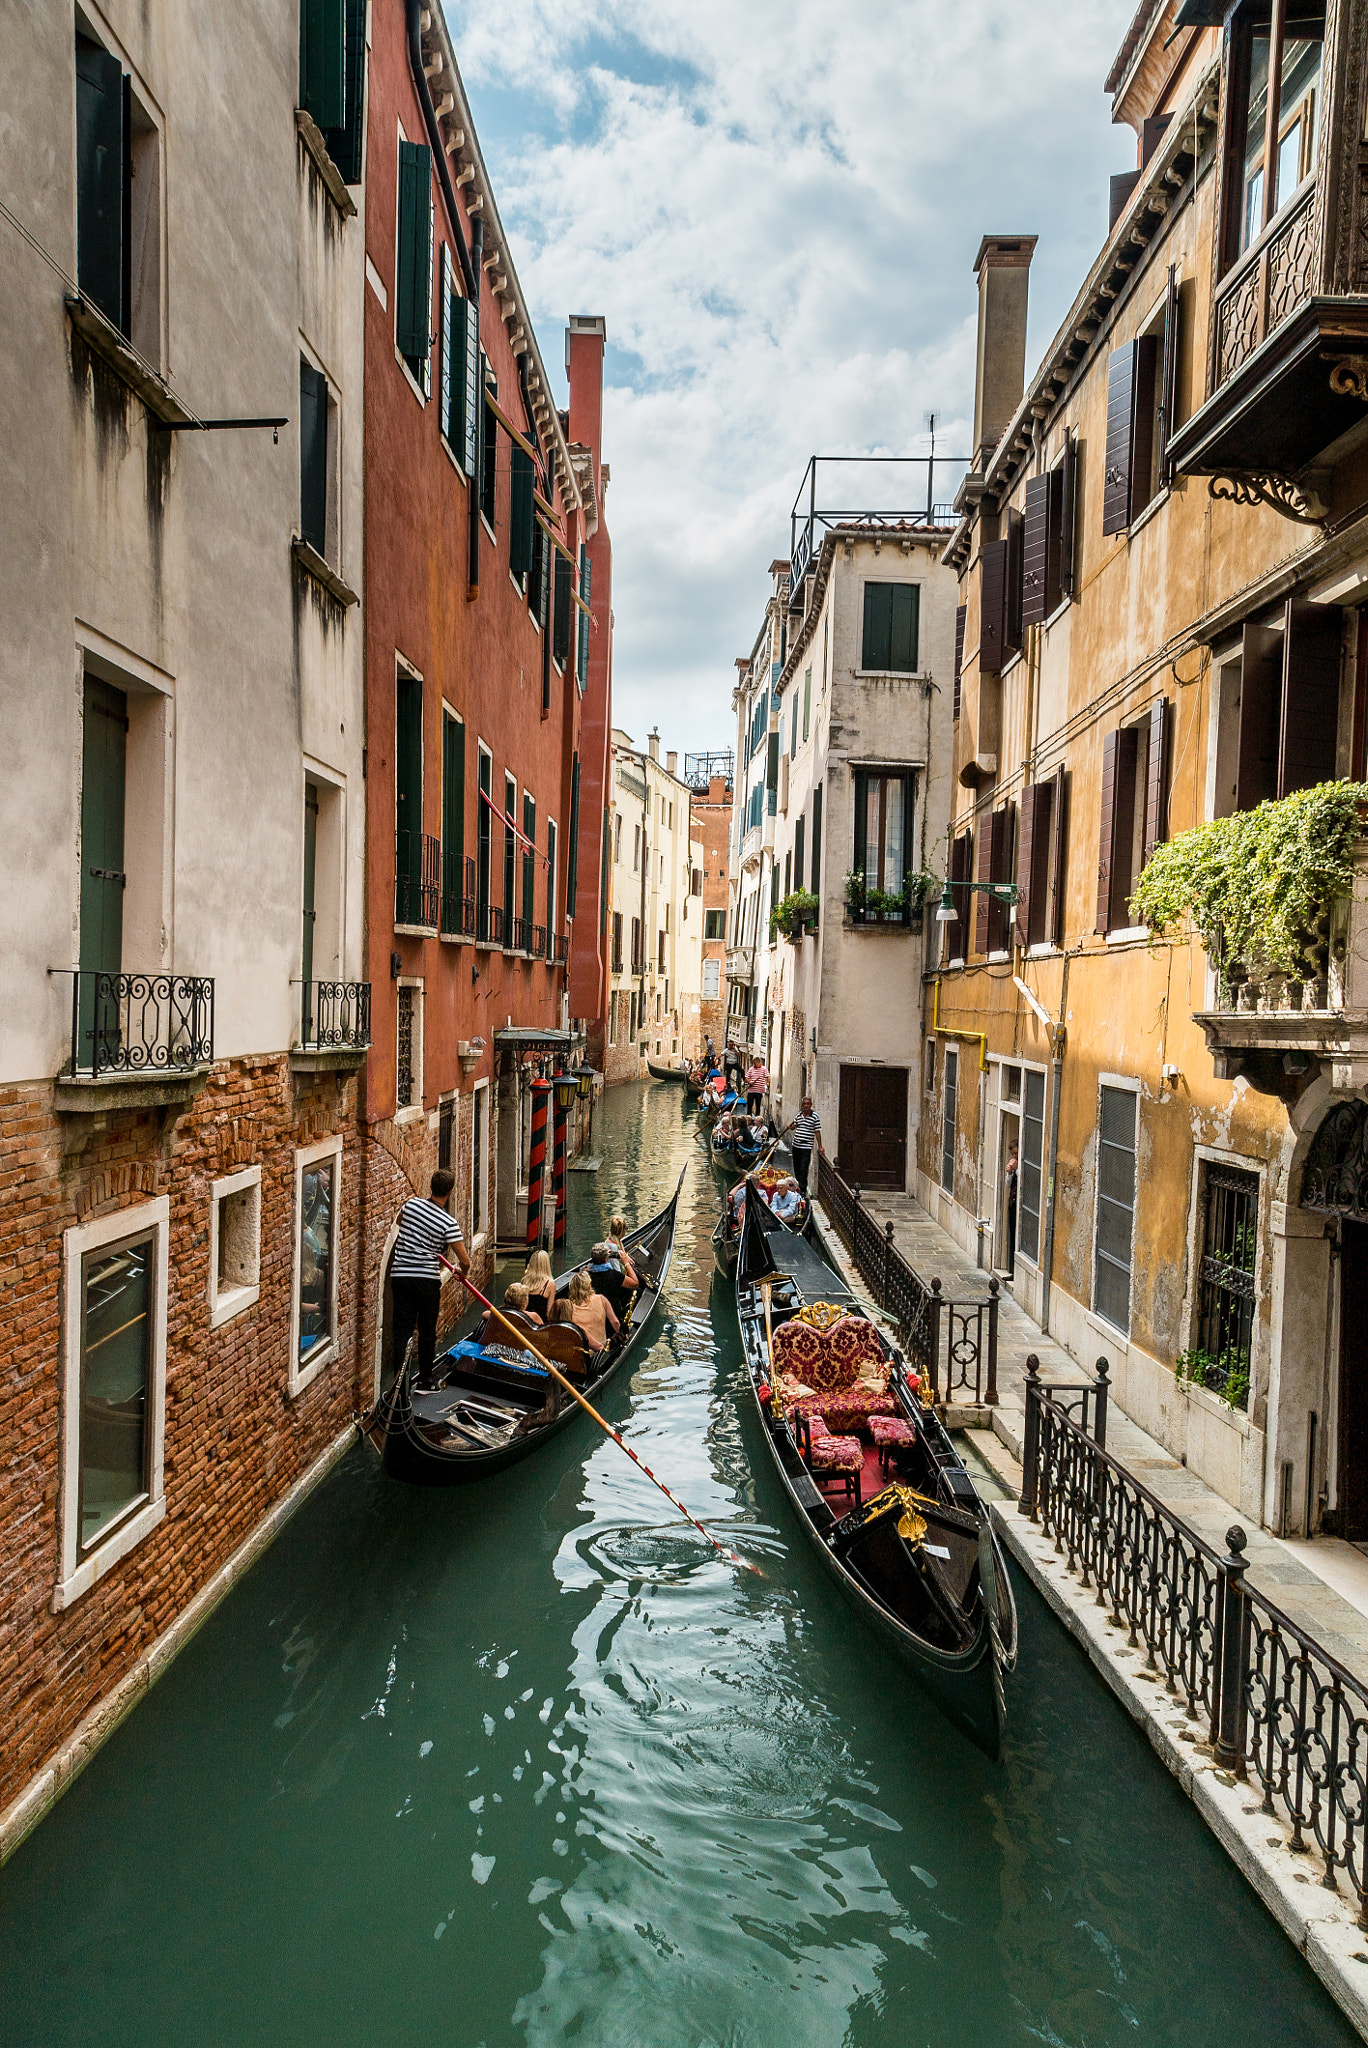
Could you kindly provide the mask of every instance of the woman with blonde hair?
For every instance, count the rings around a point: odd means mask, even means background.
[[[619,1320],[607,1298],[595,1292],[588,1273],[581,1268],[571,1276],[568,1289],[573,1321],[583,1332],[592,1349],[597,1352],[605,1347],[610,1333],[617,1333]]]
[[[613,1247],[622,1266],[625,1283],[629,1289],[636,1289],[640,1284],[639,1277],[623,1242],[627,1221],[621,1216],[616,1215],[611,1218],[607,1232],[607,1240]]]
[[[556,1297],[556,1287],[548,1252],[543,1248],[537,1248],[528,1258],[523,1278],[528,1294],[529,1306],[544,1318],[548,1318]]]

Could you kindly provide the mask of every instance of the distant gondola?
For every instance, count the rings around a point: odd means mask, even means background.
[[[685,1084],[690,1076],[687,1065],[671,1065],[648,1058],[646,1062],[648,1073],[654,1079],[670,1081],[679,1084]]]
[[[989,1512],[938,1418],[923,1403],[900,1353],[863,1313],[841,1279],[805,1239],[766,1230],[758,1198],[748,1186],[736,1275],[736,1302],[752,1398],[779,1475],[819,1556],[863,1620],[894,1649],[935,1703],[990,1757],[999,1758],[1005,1713],[1004,1678],[1016,1662],[1017,1618],[1008,1575]],[[874,1430],[876,1415],[890,1443],[883,1451],[853,1435],[819,1435],[810,1419],[824,1409],[831,1415],[830,1431]],[[814,1393],[784,1401],[777,1377],[786,1360]],[[856,1358],[864,1368],[891,1368],[884,1396],[849,1374]],[[845,1512],[823,1492],[823,1485],[846,1488]],[[834,1315],[801,1316],[817,1303],[829,1304]]]
[[[403,1362],[396,1381],[362,1426],[392,1478],[420,1484],[458,1484],[494,1474],[531,1453],[580,1413],[576,1402],[527,1351],[518,1352],[507,1332],[500,1331],[482,1347],[469,1340],[437,1358],[434,1373],[447,1381],[434,1392],[419,1392],[411,1387],[411,1355]],[[526,1331],[530,1350],[552,1360],[586,1397],[594,1399],[632,1353],[659,1300],[672,1256],[681,1175],[673,1196],[661,1212],[622,1240],[642,1283],[622,1331],[600,1353],[592,1354],[577,1327],[558,1324]],[[557,1293],[564,1295],[573,1267],[557,1279]]]
[[[715,1267],[719,1274],[728,1281],[734,1280],[739,1246],[740,1229],[729,1194],[724,1203],[722,1214],[712,1236]],[[800,1237],[807,1234],[811,1216],[810,1204],[806,1197],[801,1198],[796,1215],[788,1222],[772,1215],[762,1183],[757,1190],[764,1213],[768,1219],[763,1226],[767,1233],[780,1233]]]

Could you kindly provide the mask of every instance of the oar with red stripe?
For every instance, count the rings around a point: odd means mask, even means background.
[[[765,1576],[758,1567],[718,1541],[644,1462],[619,1433],[579,1392],[554,1363],[529,1344],[525,1333],[517,1330],[462,1272],[444,1257],[441,1262],[457,1275],[467,1292],[485,1308],[508,1334],[517,1348],[527,1352],[557,1381],[664,1495],[671,1504],[710,1544],[729,1563],[749,1569],[758,1576]]]

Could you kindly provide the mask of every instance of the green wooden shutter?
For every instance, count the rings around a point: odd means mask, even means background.
[[[823,785],[819,782],[813,792],[813,817],[810,889],[814,896],[820,897],[820,885],[823,809]]]
[[[341,128],[346,118],[346,28],[344,0],[300,0],[300,105],[322,130]]]
[[[492,814],[488,802],[491,792],[491,759],[485,751],[478,753],[477,847],[477,935],[482,941],[488,938],[492,828]]]
[[[514,442],[511,453],[510,567],[512,575],[519,580],[530,575],[532,565],[533,507],[533,464],[526,451]]]
[[[479,461],[479,420],[478,393],[480,356],[477,301],[467,299],[464,304],[466,338],[463,362],[464,381],[463,428],[463,448],[458,448],[467,476],[473,479],[477,473]]]
[[[568,917],[573,918],[576,913],[580,792],[580,756],[576,751],[573,757],[569,822],[569,842],[567,854],[567,876],[566,909]]]
[[[866,671],[887,671],[891,667],[892,585],[870,582],[865,584],[861,668]]]
[[[912,674],[917,668],[919,608],[919,587],[913,584],[888,585],[890,621],[889,669],[897,673]]]
[[[464,854],[465,726],[460,719],[444,715],[443,729],[442,837],[444,857],[449,853],[459,860]]]
[[[75,45],[77,150],[77,271],[80,290],[121,332],[128,333],[127,254],[125,246],[125,197],[129,148],[124,81],[119,60],[80,35]]]
[[[432,252],[431,243],[431,153],[428,146],[399,142],[399,184],[396,283],[396,343],[401,354],[413,365],[424,366],[429,353],[430,333]]]
[[[795,891],[802,891],[804,887],[805,849],[805,838],[806,822],[805,817],[800,816],[795,824],[793,855],[794,862],[793,883]]]
[[[454,292],[451,261],[449,248],[444,242],[441,247],[439,308],[441,316],[441,338],[439,392],[439,429],[450,444],[456,445],[453,418],[453,332],[459,311]]]
[[[397,916],[398,923],[418,923],[419,887],[422,876],[422,684],[418,678],[400,671],[396,683],[396,874],[409,889],[400,891],[401,900],[406,898],[411,914]]]
[[[557,664],[563,667],[567,659],[571,643],[571,615],[573,611],[573,564],[557,549],[555,564],[554,589],[553,654]]]
[[[492,530],[496,525],[496,499],[498,428],[497,417],[487,403],[481,406],[482,418],[482,440],[479,491],[481,512]]]
[[[326,551],[327,492],[327,378],[301,357],[300,367],[300,528],[302,537],[322,557]]]
[[[587,611],[580,611],[578,621],[578,650],[577,673],[579,687],[582,693],[587,684],[590,620]],[[587,547],[581,543],[580,554],[580,597],[586,607],[590,602],[591,594],[592,566]]]
[[[811,691],[812,672],[810,666],[805,672],[803,698],[802,733],[803,742],[806,743],[810,733]]]
[[[316,919],[315,896],[317,831],[319,804],[317,785],[311,782],[305,784],[302,943],[302,980],[305,986],[304,1006],[306,1019],[310,1014],[309,986],[314,978],[314,934]]]
[[[522,897],[522,917],[528,928],[533,924],[535,913],[535,877],[536,803],[531,796],[524,792],[523,813],[523,830],[527,843],[523,851]],[[525,935],[527,945],[531,944],[530,928]]]
[[[367,0],[345,0],[345,69],[343,111],[341,125],[325,129],[325,139],[329,153],[346,183],[355,184],[361,181],[364,153],[366,54],[365,36]]]

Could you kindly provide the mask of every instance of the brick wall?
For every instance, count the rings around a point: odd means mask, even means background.
[[[0,1305],[8,1340],[0,1393],[0,1441],[7,1475],[5,1515],[0,1530],[0,1718],[7,1732],[0,1769],[0,1808],[5,1807],[228,1559],[342,1429],[357,1406],[356,1296],[361,1188],[352,1076],[293,1073],[284,1054],[221,1062],[187,1107],[114,1111],[103,1117],[57,1113],[50,1083],[0,1088]],[[163,1521],[91,1589],[58,1614],[50,1604],[60,1571],[62,1232],[71,1225],[128,1209],[156,1194],[168,1196],[170,1209]],[[337,1242],[339,1263],[337,1356],[296,1399],[289,1396],[296,1148],[340,1131],[344,1137]],[[262,1166],[260,1299],[236,1317],[211,1331],[208,1292],[211,1181],[251,1163]]]

